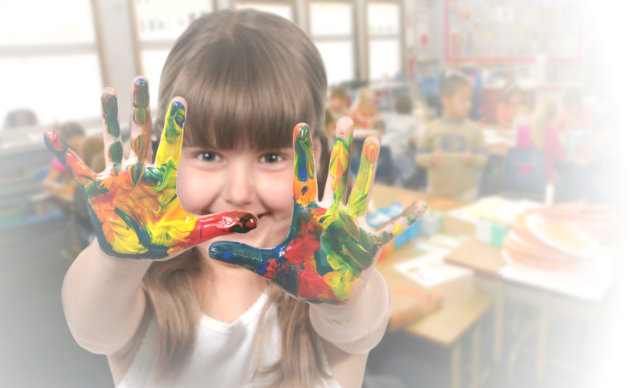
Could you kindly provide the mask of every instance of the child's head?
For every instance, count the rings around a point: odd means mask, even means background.
[[[374,107],[375,103],[375,95],[373,91],[369,88],[363,87],[358,90],[357,97],[356,106],[365,109]]]
[[[582,94],[579,89],[572,88],[567,90],[564,94],[563,99],[563,107],[567,109],[577,108],[582,106],[583,102],[583,98]]]
[[[82,126],[75,122],[66,122],[59,127],[57,131],[61,139],[65,141],[69,148],[75,153],[82,157],[81,148],[81,144],[85,137],[85,132]]]
[[[280,244],[289,231],[293,207],[292,192],[294,153],[292,147],[293,129],[297,123],[307,123],[312,131],[320,193],[324,188],[329,160],[324,125],[327,84],[325,68],[317,48],[302,30],[288,20],[272,14],[248,10],[224,10],[205,15],[193,22],[177,41],[167,58],[162,74],[159,95],[159,129],[164,125],[162,119],[173,96],[182,96],[188,102],[183,149],[177,180],[179,197],[183,208],[195,214],[204,214],[235,210],[251,211],[259,217],[259,227],[248,234],[225,236],[224,240],[234,240],[264,248]]]
[[[394,98],[393,103],[393,110],[397,113],[407,115],[412,115],[412,101],[408,95],[399,95]]]
[[[442,103],[444,110],[444,118],[453,120],[466,118],[470,112],[472,104],[472,85],[469,80],[462,76],[458,75],[451,75],[444,79],[440,87],[440,94]]]
[[[531,130],[531,138],[534,144],[538,148],[543,149],[545,141],[545,130],[552,125],[557,115],[557,108],[554,102],[547,100],[545,101],[540,101],[537,105],[532,115],[530,124]]]
[[[329,97],[328,106],[330,110],[337,111],[341,111],[347,107],[348,100],[349,98],[347,93],[345,89],[339,86],[331,86],[329,92]]]
[[[336,124],[337,122],[332,114],[329,109],[325,109],[325,128],[328,140],[331,142],[335,139]]]
[[[81,146],[81,158],[85,161],[87,165],[92,171],[99,172],[104,171],[105,169],[104,141],[103,141],[102,137],[87,137],[82,141]]]
[[[505,87],[503,91],[504,99],[505,103],[513,107],[517,107],[523,103],[523,95],[521,89],[514,83],[510,83]]]

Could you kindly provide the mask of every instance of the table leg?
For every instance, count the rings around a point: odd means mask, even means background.
[[[504,285],[503,280],[497,279],[495,282],[495,326],[493,332],[493,342],[492,353],[493,369],[492,384],[493,388],[499,387],[499,378],[501,370],[501,359],[503,340],[503,329],[504,307],[504,296],[503,289]]]
[[[461,388],[461,374],[462,370],[461,365],[461,351],[462,353],[461,344],[461,339],[459,339],[452,349],[450,357],[450,388]]]
[[[581,337],[579,339],[579,349],[578,353],[576,357],[576,369],[574,373],[574,383],[573,387],[577,387],[581,384],[583,372],[583,352],[585,349],[585,339],[587,332],[587,323],[582,321],[581,322],[581,327],[578,333],[581,333]]]
[[[539,306],[540,310],[539,319],[539,340],[537,344],[537,356],[534,375],[537,387],[542,387],[545,376],[545,371],[548,352],[548,335],[550,328],[550,293],[546,291],[541,291],[541,301]]]
[[[471,349],[472,353],[471,358],[471,366],[472,388],[478,388],[481,384],[482,377],[480,363],[481,341],[481,325],[478,324],[473,330],[471,341]]]

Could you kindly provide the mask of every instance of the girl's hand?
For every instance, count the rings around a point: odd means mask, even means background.
[[[71,151],[54,130],[47,131],[44,135],[46,146],[72,174],[83,190],[95,234],[102,251],[111,256],[122,258],[145,259],[169,259],[183,250],[218,236],[236,232],[244,234],[257,226],[257,216],[247,212],[227,212],[199,218],[185,211],[181,206],[176,191],[177,168],[180,159],[186,113],[185,100],[179,97],[173,99],[167,114],[161,141],[156,156],[156,163],[152,166],[151,143],[151,123],[147,79],[137,78],[133,86],[133,121],[131,125],[131,156],[124,160],[119,125],[117,119],[118,110],[116,94],[111,88],[105,89],[102,95],[103,135],[106,148],[106,171],[100,174],[94,173]]]
[[[273,249],[260,249],[236,242],[217,242],[210,245],[209,257],[246,268],[269,280],[294,297],[313,303],[341,304],[349,300],[356,301],[371,273],[382,246],[413,224],[424,214],[426,207],[425,202],[416,202],[398,216],[377,230],[371,229],[366,222],[367,206],[375,171],[380,142],[375,138],[367,138],[364,144],[362,158],[355,185],[349,197],[348,204],[344,203],[346,191],[353,130],[353,121],[345,116],[338,121],[334,146],[330,162],[330,170],[323,202],[317,203],[317,188],[312,145],[309,127],[305,124],[298,124],[294,130],[295,163],[293,188],[294,204],[292,224],[289,234],[282,244]]]

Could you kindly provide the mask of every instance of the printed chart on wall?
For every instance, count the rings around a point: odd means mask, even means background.
[[[446,57],[449,62],[486,61],[517,62],[527,62],[545,58],[549,61],[564,62],[575,62],[579,60],[581,51],[582,15],[583,9],[580,1],[576,0],[445,0],[446,36]]]

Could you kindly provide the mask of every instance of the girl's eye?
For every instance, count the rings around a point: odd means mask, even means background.
[[[284,159],[281,155],[272,153],[273,154],[267,154],[262,156],[259,161],[263,163],[276,163],[281,161]]]
[[[220,161],[220,157],[216,153],[207,151],[206,152],[202,152],[197,155],[197,158],[203,161],[208,162],[215,162]]]

